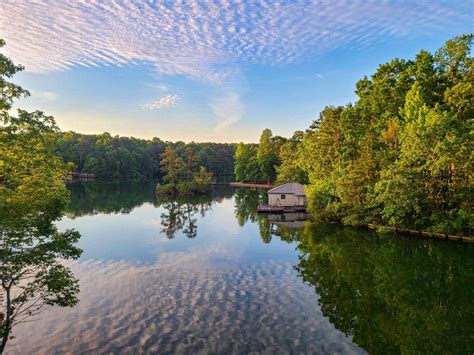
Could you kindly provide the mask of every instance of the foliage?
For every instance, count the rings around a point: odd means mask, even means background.
[[[282,146],[280,154],[281,164],[278,168],[278,182],[299,181],[301,170],[308,176],[307,192],[310,209],[321,218],[340,221],[352,225],[375,223],[453,233],[470,234],[472,220],[471,209],[472,194],[470,188],[472,181],[472,137],[474,117],[474,62],[470,54],[472,35],[464,35],[450,40],[434,55],[422,50],[414,60],[395,59],[388,63],[382,64],[370,78],[365,77],[356,84],[357,103],[341,107],[326,106],[319,117],[296,143],[289,141]]]
[[[290,182],[297,182],[305,185],[308,181],[308,177],[306,171],[302,167],[301,162],[304,158],[300,155],[302,151],[298,147],[304,136],[304,132],[300,131],[296,131],[292,138],[291,138],[281,145],[279,152],[279,157],[281,164],[276,167],[277,179],[276,184],[278,185]]]
[[[259,164],[257,158],[257,145],[253,144],[249,144],[239,143],[236,150],[235,155],[235,166],[234,171],[236,180],[245,182],[252,181],[256,181],[260,180],[260,169]]]
[[[268,183],[275,178],[276,174],[275,171],[275,167],[278,161],[278,150],[274,146],[272,139],[272,133],[270,129],[265,129],[260,136],[260,140],[257,151],[257,160],[259,164],[261,177],[262,179],[267,181]]]
[[[234,153],[236,148],[235,144],[201,143],[165,142],[156,137],[150,140],[127,137],[112,136],[108,133],[96,135],[86,135],[73,132],[58,133],[59,138],[56,147],[57,154],[61,156],[64,161],[74,163],[75,171],[91,173],[102,179],[134,179],[154,177],[159,178],[164,174],[160,167],[160,157],[168,146],[172,149],[186,162],[187,174],[197,166],[205,166],[214,176],[223,177],[229,176],[233,177]]]
[[[11,109],[13,101],[18,98],[29,96],[29,92],[17,85],[8,81],[7,78],[11,78],[15,74],[20,71],[24,69],[21,65],[16,65],[7,57],[0,52],[0,120],[4,120],[8,119],[8,111]],[[5,41],[0,38],[0,49],[5,45]]]
[[[182,158],[178,156],[175,152],[171,147],[167,147],[164,152],[161,156],[160,165],[162,170],[165,174],[163,180],[171,185],[173,185],[182,179],[182,178],[186,172],[186,166]]]
[[[3,352],[15,326],[38,314],[47,305],[72,306],[77,304],[78,282],[70,271],[60,260],[77,259],[82,251],[74,246],[80,236],[78,232],[71,230],[59,232],[54,223],[61,218],[68,201],[68,193],[63,181],[70,169],[54,153],[55,141],[57,129],[53,118],[45,115],[41,111],[29,112],[18,109],[18,116],[11,116],[8,111],[14,99],[27,94],[22,88],[5,80],[21,69],[4,56],[0,54],[0,114],[3,124],[0,128],[0,311],[0,353]],[[0,40],[0,47],[5,43]]]
[[[194,174],[194,178],[193,182],[196,187],[198,193],[206,193],[210,191],[212,182],[212,174],[206,170],[205,166],[201,166],[198,172]]]
[[[239,143],[236,150],[234,158],[235,162],[234,169],[236,180],[246,182],[264,182],[269,183],[275,181],[276,177],[276,171],[281,162],[280,151],[287,142],[286,138],[279,136],[273,136],[271,130],[265,129],[261,135],[259,145]]]
[[[189,163],[194,159],[194,154],[188,148],[187,155],[188,159],[186,164],[175,152],[171,147],[167,147],[165,151],[162,155],[160,164],[162,169],[166,174],[163,179],[167,184],[158,184],[156,188],[156,193],[162,195],[168,194],[171,195],[182,195],[205,194],[211,192],[212,182],[212,174],[208,172],[204,166],[201,166],[198,172],[191,170],[193,164]],[[192,177],[193,181],[189,181]]]

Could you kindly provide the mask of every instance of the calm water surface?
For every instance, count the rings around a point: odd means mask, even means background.
[[[75,228],[83,234],[79,245],[84,251],[81,259],[69,265],[81,282],[80,303],[73,309],[51,308],[32,322],[21,325],[14,330],[15,339],[9,344],[8,352],[21,354],[98,353],[351,353],[474,353],[474,248],[462,244],[394,236],[380,236],[366,231],[318,224],[294,215],[282,222],[255,215],[255,208],[265,193],[250,189],[216,188],[211,196],[195,198],[156,199],[152,182],[138,183],[88,183],[71,185],[72,202],[66,217],[58,223],[61,228]]]

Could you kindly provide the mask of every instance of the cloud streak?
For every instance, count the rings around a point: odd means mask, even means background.
[[[151,110],[158,109],[167,108],[175,106],[177,102],[180,98],[178,95],[167,95],[157,100],[151,101],[147,103],[140,105],[141,108],[145,110]]]
[[[217,122],[214,128],[214,132],[218,134],[222,133],[228,128],[236,123],[240,121],[244,113],[244,107],[241,101],[239,96],[235,93],[230,93],[225,96],[215,100],[211,105],[212,110],[217,118]]]
[[[34,97],[42,101],[49,102],[55,101],[59,98],[59,94],[49,91],[33,91],[32,93],[33,97]]]
[[[179,74],[207,82],[221,83],[233,76],[240,65],[251,64],[284,64],[307,59],[344,46],[362,47],[390,37],[404,37],[427,33],[468,21],[472,10],[470,1],[436,2],[425,0],[414,2],[387,1],[371,2],[363,0],[345,1],[237,1],[226,3],[199,0],[180,2],[142,1],[132,0],[124,1],[112,0],[106,1],[84,0],[68,2],[50,0],[28,1],[3,1],[0,15],[0,33],[7,42],[5,53],[26,66],[27,70],[37,72],[64,70],[75,66],[126,65],[145,63],[152,64],[161,75]]]

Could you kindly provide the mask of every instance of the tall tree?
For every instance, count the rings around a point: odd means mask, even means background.
[[[160,165],[163,172],[165,172],[164,180],[169,183],[173,185],[177,183],[182,175],[186,172],[186,166],[182,158],[178,156],[175,152],[171,147],[167,147],[161,157]]]
[[[260,179],[260,167],[257,158],[257,146],[253,144],[249,144],[239,143],[236,150],[235,155],[235,164],[234,171],[236,180],[241,181],[256,181]]]
[[[186,181],[190,181],[193,175],[194,167],[196,163],[196,156],[194,150],[190,147],[186,147],[185,152],[186,175]]]
[[[274,145],[272,141],[272,133],[270,129],[265,129],[261,134],[258,148],[257,153],[257,158],[260,168],[261,178],[269,183],[275,179],[276,175],[275,166],[277,165],[278,159],[277,153]]]
[[[82,251],[74,246],[79,238],[79,233],[72,230],[59,232],[54,222],[62,217],[68,198],[68,192],[62,180],[66,177],[69,169],[54,152],[56,133],[58,129],[52,117],[44,115],[41,111],[29,112],[19,109],[16,117],[8,114],[14,99],[27,94],[27,90],[6,81],[22,68],[13,64],[10,59],[0,54],[0,116],[3,123],[0,127],[0,315],[0,354],[4,351],[15,326],[38,314],[45,305],[74,306],[77,302],[78,281],[61,260],[77,259]],[[5,44],[0,39],[0,47]]]
[[[289,182],[297,182],[302,184],[306,184],[308,179],[307,174],[302,165],[302,161],[304,158],[302,155],[301,142],[304,136],[304,132],[300,131],[296,131],[292,137],[280,146],[279,153],[279,159],[281,163],[276,169],[277,173],[277,184],[281,184]]]
[[[372,222],[452,233],[470,234],[472,226],[471,210],[472,192],[472,137],[474,118],[474,63],[471,54],[472,35],[463,35],[450,40],[435,55],[422,51],[412,60],[395,59],[379,66],[374,74],[357,82],[356,87],[357,101],[344,107],[326,107],[319,117],[305,133],[303,138],[296,148],[283,145],[281,152],[282,163],[278,169],[282,181],[287,180],[296,167],[301,167],[308,176],[309,183],[306,187],[310,209],[321,217],[354,225]]]

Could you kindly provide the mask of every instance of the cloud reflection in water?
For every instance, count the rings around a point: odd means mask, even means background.
[[[11,345],[11,353],[42,353],[47,354],[71,352],[128,353],[171,352],[175,353],[246,352],[250,351],[281,352],[295,351],[302,352],[354,353],[361,352],[351,341],[338,331],[322,316],[312,288],[304,285],[288,263],[271,260],[239,265],[238,258],[230,253],[224,255],[230,263],[214,265],[211,260],[216,254],[223,258],[221,247],[207,249],[196,249],[188,253],[175,252],[165,254],[153,265],[143,265],[121,261],[104,262],[89,261],[75,263],[72,267],[81,280],[81,303],[73,310],[53,309],[36,322],[24,325],[18,332],[19,336]]]

